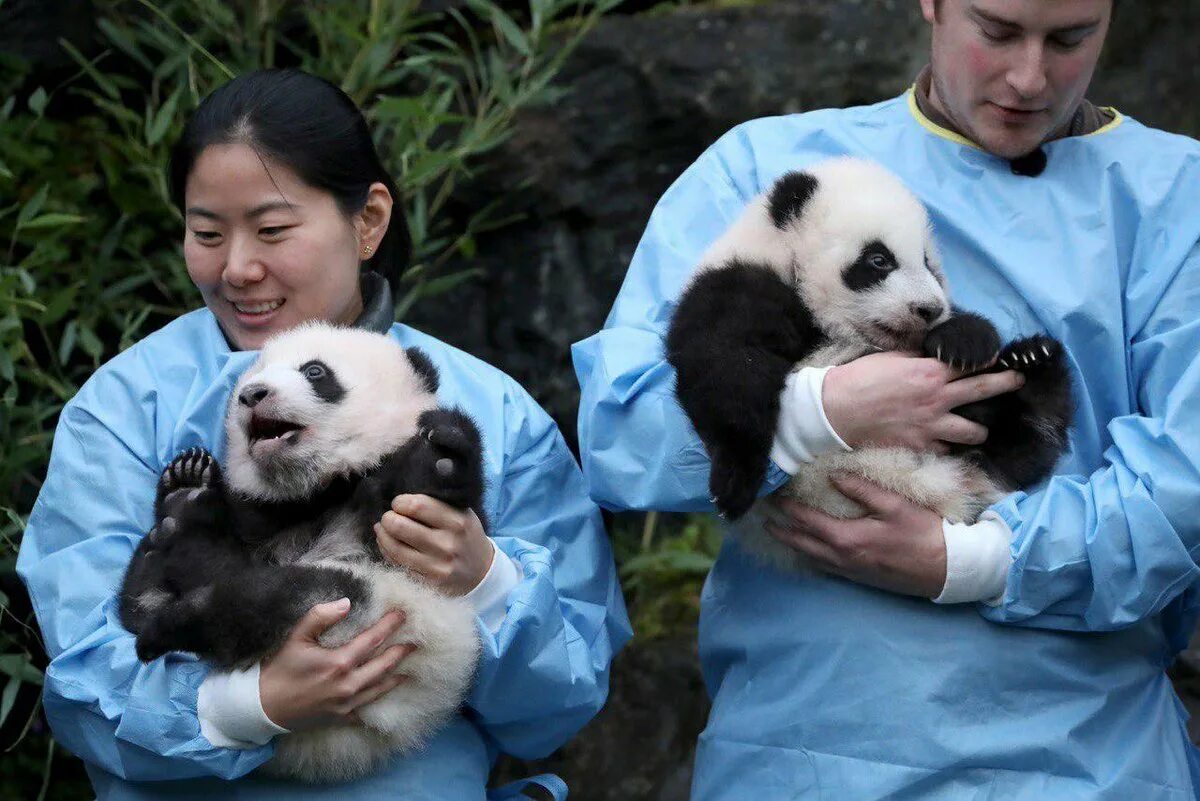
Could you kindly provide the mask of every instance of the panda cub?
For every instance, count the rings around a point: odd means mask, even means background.
[[[472,678],[479,651],[475,614],[466,602],[443,595],[404,570],[384,564],[372,528],[400,493],[424,493],[483,517],[482,441],[474,422],[462,412],[437,407],[438,372],[425,355],[376,333],[312,323],[270,339],[234,389],[226,417],[227,456],[224,470],[204,449],[182,452],[162,474],[157,488],[156,525],[136,549],[119,596],[122,622],[136,636],[137,656],[147,662],[169,651],[191,651],[221,669],[245,667],[276,653],[297,621],[315,604],[350,598],[351,612],[320,637],[327,648],[344,644],[393,608],[407,615],[391,642],[417,644],[398,668],[409,680],[357,711],[361,722],[283,735],[266,771],[313,782],[348,780],[367,773],[392,753],[416,749],[459,708]]]
[[[677,372],[677,396],[711,457],[710,489],[719,514],[740,522],[734,529],[747,547],[781,566],[804,569],[805,559],[764,532],[757,495],[765,476],[780,411],[780,396],[790,372],[801,367],[839,365],[878,350],[918,351],[957,368],[988,373],[1011,367],[1025,374],[1025,385],[1015,392],[955,409],[955,413],[985,425],[990,433],[982,446],[954,446],[946,457],[893,448],[861,447],[850,453],[828,453],[803,466],[782,491],[798,501],[844,519],[863,515],[861,507],[835,490],[829,481],[830,472],[849,471],[893,490],[955,522],[973,522],[985,508],[1011,491],[1045,480],[1065,447],[1073,408],[1062,344],[1040,334],[1002,346],[996,329],[984,318],[952,309],[925,208],[894,175],[873,162],[841,156],[781,177],[767,192],[753,200],[737,221],[706,252],[677,304],[666,339],[666,356]]]

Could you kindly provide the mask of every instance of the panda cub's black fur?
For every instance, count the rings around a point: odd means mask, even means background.
[[[959,368],[983,371],[1020,370],[1027,381],[1018,391],[956,409],[956,413],[989,427],[988,441],[977,447],[956,446],[946,458],[891,448],[861,448],[852,453],[825,454],[802,469],[783,490],[796,499],[841,517],[858,517],[863,510],[831,488],[827,474],[839,470],[853,471],[941,512],[948,519],[969,522],[1003,494],[1044,480],[1065,448],[1072,409],[1070,383],[1060,342],[1039,335],[1003,345],[990,321],[951,308],[925,208],[896,177],[871,161],[838,157],[784,176],[754,201],[705,255],[679,301],[667,333],[666,356],[677,372],[677,396],[711,457],[710,490],[719,513],[736,521],[753,508],[765,476],[780,411],[780,396],[789,373],[800,367],[837,365],[880,350],[915,350]],[[802,567],[802,560],[763,532],[756,514],[736,528],[752,548],[784,565]]]
[[[268,768],[276,773],[316,781],[348,779],[368,771],[389,754],[418,747],[461,703],[478,657],[475,613],[461,600],[444,596],[402,570],[385,565],[372,530],[398,493],[424,493],[460,508],[470,508],[484,521],[482,443],[474,422],[461,412],[436,406],[437,371],[425,355],[378,334],[314,324],[272,338],[235,388],[226,419],[227,468],[223,470],[208,452],[197,448],[182,453],[162,472],[157,491],[154,529],[139,543],[119,594],[123,624],[136,635],[137,656],[147,662],[170,651],[191,651],[221,669],[243,668],[276,652],[298,620],[315,604],[349,597],[352,612],[321,638],[326,646],[340,645],[376,621],[388,608],[402,609],[407,619],[391,641],[419,645],[401,665],[410,680],[358,712],[364,723],[284,735]]]

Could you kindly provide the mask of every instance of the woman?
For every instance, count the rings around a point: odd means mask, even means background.
[[[501,751],[528,758],[548,754],[591,718],[605,698],[610,657],[630,634],[599,512],[587,498],[580,472],[552,421],[516,383],[492,367],[394,321],[390,287],[408,251],[403,220],[393,216],[396,189],[378,159],[365,122],[349,98],[326,81],[297,71],[270,70],[238,77],[209,96],[191,118],[171,158],[171,191],[186,220],[184,260],[206,306],[173,322],[104,365],[63,409],[47,476],[24,537],[17,567],[30,591],[52,661],[46,672],[45,707],[57,739],[85,760],[99,799],[202,798],[290,799],[327,798],[482,799],[489,767]],[[373,776],[336,788],[265,779],[250,773],[272,755],[271,738],[278,733],[354,717],[354,709],[388,691],[403,673],[404,646],[375,649],[400,620],[393,612],[341,649],[322,649],[315,638],[347,612],[336,603],[314,606],[274,657],[246,671],[221,676],[183,653],[142,665],[118,617],[115,593],[135,545],[152,524],[154,488],[160,472],[181,449],[201,445],[223,454],[222,422],[230,390],[265,338],[311,319],[382,331],[428,354],[441,373],[440,401],[471,413],[483,431],[491,539],[476,518],[424,496],[400,496],[374,529],[385,559],[420,574],[447,593],[467,596],[478,612],[484,651],[466,708],[419,753],[398,758]]]

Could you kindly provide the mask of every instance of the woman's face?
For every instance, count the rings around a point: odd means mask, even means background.
[[[360,220],[343,214],[332,195],[310,186],[288,167],[261,157],[244,143],[206,146],[197,159],[185,184],[185,256],[188,273],[229,339],[240,349],[257,350],[269,336],[307,321],[320,320],[340,324],[352,324],[364,308],[358,278],[363,243],[377,245]]]

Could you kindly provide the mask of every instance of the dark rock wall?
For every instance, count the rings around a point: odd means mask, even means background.
[[[755,117],[874,102],[903,92],[926,61],[927,29],[915,0],[784,0],[739,8],[688,7],[669,14],[612,17],[602,22],[568,61],[558,83],[569,91],[557,104],[522,114],[517,133],[470,196],[511,195],[524,220],[480,240],[479,256],[469,264],[483,268],[487,277],[422,305],[408,320],[504,368],[535,394],[572,438],[578,396],[567,348],[601,327],[656,199],[709,144],[734,125]],[[1193,135],[1200,134],[1200,61],[1195,56],[1195,31],[1200,29],[1200,1],[1143,3],[1124,0],[1090,96],[1152,125]]]

